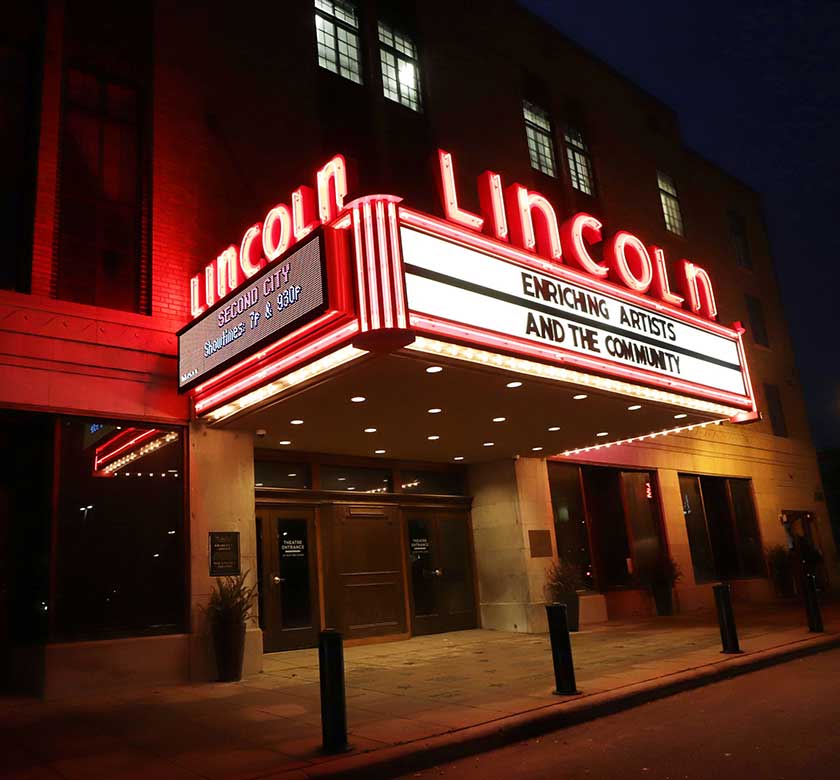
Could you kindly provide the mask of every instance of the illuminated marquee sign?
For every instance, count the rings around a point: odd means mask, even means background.
[[[229,297],[219,302],[179,333],[179,388],[184,389],[199,382],[213,372],[238,360],[285,332],[301,325],[323,310],[327,299],[325,266],[322,235],[319,231],[285,258],[265,268]]]
[[[560,220],[547,198],[516,183],[504,186],[500,175],[488,170],[477,179],[481,214],[460,207],[452,155],[439,149],[439,186],[445,220],[413,210],[394,195],[368,195],[349,202],[345,159],[338,154],[316,173],[316,191],[300,186],[289,200],[269,210],[263,222],[247,228],[238,247],[230,246],[190,281],[190,302],[195,321],[180,334],[180,389],[193,388],[195,413],[218,419],[263,401],[285,387],[374,350],[390,350],[409,345],[419,337],[504,354],[702,399],[738,419],[753,419],[757,412],[742,345],[742,327],[718,325],[714,288],[706,270],[686,258],[668,266],[663,250],[622,229],[608,234],[597,217],[582,212]]]

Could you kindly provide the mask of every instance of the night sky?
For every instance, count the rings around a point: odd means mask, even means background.
[[[587,3],[553,0],[521,0],[525,5],[678,112],[685,144],[743,180],[763,195],[772,251],[782,291],[785,313],[791,328],[799,371],[817,449],[840,446],[840,183],[840,3],[835,0],[774,0],[694,3],[654,0],[637,3],[615,0]]]

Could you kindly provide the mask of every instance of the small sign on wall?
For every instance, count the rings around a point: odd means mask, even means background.
[[[215,577],[224,576],[233,576],[241,574],[240,557],[239,532],[209,532],[209,575]]]

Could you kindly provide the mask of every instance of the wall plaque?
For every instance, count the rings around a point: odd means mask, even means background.
[[[233,576],[241,574],[240,557],[239,532],[209,532],[209,562],[210,576],[216,577],[223,576]]]

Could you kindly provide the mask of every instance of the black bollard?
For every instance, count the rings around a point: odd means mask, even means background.
[[[815,633],[822,633],[824,629],[817,593],[816,578],[814,574],[809,573],[804,575],[803,580],[803,588],[809,631]]]
[[[562,604],[546,604],[546,608],[551,646],[556,688],[554,693],[558,695],[573,695],[578,693],[576,685],[571,646],[566,614],[566,606]]]
[[[341,634],[337,630],[328,629],[320,632],[319,639],[319,656],[322,736],[323,750],[328,753],[342,752],[347,750],[347,726],[344,675],[343,642]]]
[[[713,588],[722,644],[722,652],[729,654],[741,653],[731,601],[730,586],[726,584],[717,584]]]

